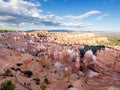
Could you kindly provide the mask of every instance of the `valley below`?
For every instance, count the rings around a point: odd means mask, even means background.
[[[3,83],[7,81],[11,81],[15,86],[15,90],[120,90],[120,38],[118,32],[117,34],[113,34],[96,32],[95,33],[91,32],[55,32],[41,31],[37,30],[39,31],[26,32],[22,31],[8,32],[4,32],[0,33],[0,89]]]

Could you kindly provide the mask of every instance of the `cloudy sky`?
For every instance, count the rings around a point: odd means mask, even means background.
[[[77,30],[81,31],[81,30],[102,31],[120,31],[120,0],[0,0],[0,29],[12,29],[25,30],[42,29],[46,30],[51,29],[60,29]]]

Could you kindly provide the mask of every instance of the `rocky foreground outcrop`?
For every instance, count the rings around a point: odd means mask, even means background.
[[[11,50],[4,48],[0,48],[0,74],[4,73],[4,71],[8,68],[9,68],[17,63],[22,62],[25,60],[26,61],[30,59],[35,58],[31,55],[27,54],[23,54],[19,52]]]
[[[45,35],[38,33],[30,33],[18,32],[16,33],[6,33],[1,35],[0,40],[0,75],[1,73],[0,79],[0,83],[4,82],[4,81],[9,79],[13,81],[16,85],[16,90],[42,90],[42,87],[44,87],[48,90],[109,90],[113,89],[118,90],[120,89],[120,51],[116,49],[111,49],[105,48],[105,50],[98,50],[95,56],[91,50],[86,51],[84,55],[84,57],[80,57],[80,53],[78,49],[79,48],[84,48],[84,45],[80,45],[76,44],[72,45],[68,45],[60,43],[56,43],[56,39],[60,38],[61,34],[56,37],[58,38],[52,37],[50,36],[52,35]],[[8,76],[4,76],[7,78],[3,78],[4,74],[7,69],[10,69],[12,73],[13,77]],[[32,76],[28,77],[29,76],[25,74],[25,72],[29,72]],[[90,37],[96,36],[92,33]],[[87,35],[89,34],[85,34],[85,36]],[[67,36],[65,37],[69,37],[71,36]],[[79,36],[74,36],[77,37]]]
[[[119,70],[120,66],[120,51],[118,50],[113,49],[109,49],[107,50],[101,50],[97,52],[97,56],[94,55],[91,51],[87,51],[84,56],[84,64],[86,69],[84,71],[88,76],[88,77],[92,78],[91,77],[97,78],[95,79],[99,81],[100,79],[100,82],[105,84],[107,86],[112,86],[110,85],[117,86],[119,87],[120,85],[120,68]],[[93,86],[95,86],[94,84]],[[102,84],[101,85],[102,87]]]

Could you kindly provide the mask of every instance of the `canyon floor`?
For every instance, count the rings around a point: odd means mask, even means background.
[[[100,34],[87,32],[87,33],[84,32],[80,33],[70,32],[72,33],[66,32],[57,32],[39,31],[36,31],[32,32],[14,32],[0,33],[0,84],[1,84],[7,80],[11,80],[15,85],[15,90],[120,90],[120,42],[114,39],[109,38],[105,36],[106,35],[102,36]]]

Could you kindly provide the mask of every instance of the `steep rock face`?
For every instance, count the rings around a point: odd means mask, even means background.
[[[6,68],[11,68],[9,67],[13,66],[18,62],[20,62],[28,60],[34,58],[34,57],[28,54],[23,54],[19,52],[8,49],[2,48],[0,48],[0,73],[4,73],[4,72]]]
[[[13,57],[12,54],[17,55],[18,54],[19,55],[21,53],[17,53],[7,49],[1,48],[0,49],[0,73],[3,73],[5,68],[10,65],[14,63],[16,61],[16,57]]]
[[[120,80],[120,51],[118,50],[111,49],[109,50],[102,50],[97,53],[97,59],[96,57],[95,67],[93,69],[96,71],[100,72],[104,74],[115,78],[119,78]]]
[[[96,57],[91,50],[90,50],[86,52],[84,56],[84,59],[83,64],[84,62],[87,66],[88,65],[92,64],[96,62]]]
[[[3,48],[0,48],[0,73],[3,73],[6,67],[9,67],[11,64],[11,66],[17,62],[18,61],[19,61],[22,55],[21,53],[7,49]]]
[[[92,60],[90,61],[95,61],[91,64],[87,63],[88,67],[87,65],[87,70],[86,70],[88,77],[91,77],[92,74],[92,80],[88,80],[88,82],[91,82],[90,85],[91,86],[95,88],[97,86],[101,89],[105,87],[106,88],[105,90],[107,90],[111,87],[112,88],[111,86],[114,86],[118,88],[120,85],[120,68],[119,70],[120,66],[120,51],[118,50],[113,49],[110,49],[106,50],[101,50],[97,52],[96,60],[90,59],[92,58],[86,58],[90,60],[85,60],[87,61]],[[95,82],[94,83],[94,84],[91,83]],[[98,82],[98,86],[97,84]],[[108,86],[106,87],[104,86]]]
[[[106,75],[113,77],[120,78],[120,51],[118,50],[113,49],[109,49],[107,50],[101,50],[97,52],[97,56],[96,56],[91,52],[93,51],[87,51],[84,56],[84,61],[82,62],[86,65],[84,66],[94,70],[95,71],[99,72]]]
[[[107,49],[105,50],[101,50],[97,52],[97,56],[94,55],[91,51],[87,51],[84,56],[83,60],[84,70],[83,69],[84,74],[86,74],[89,78],[88,82],[90,83],[89,85],[95,88],[97,86],[97,82],[100,89],[101,89],[106,86],[104,86],[105,85],[108,86],[108,87],[105,88],[111,87],[110,86],[113,85],[117,87],[119,87],[120,85],[120,52],[119,50],[111,49]],[[94,79],[94,84],[92,84],[93,82]],[[105,84],[103,85],[103,82]]]

